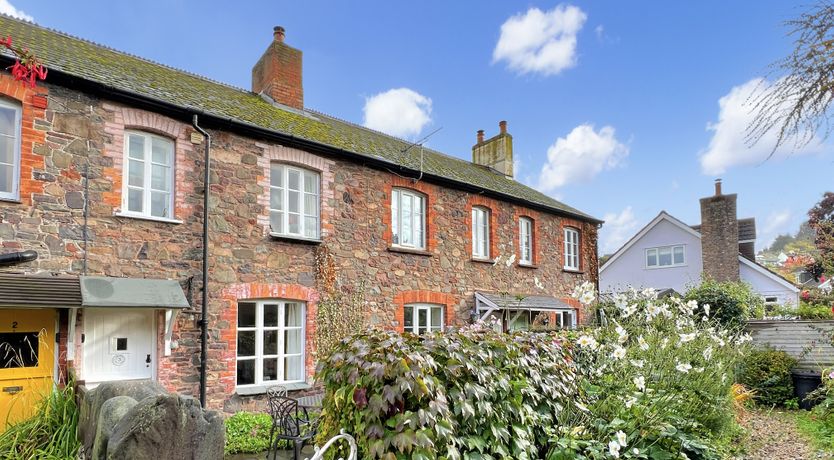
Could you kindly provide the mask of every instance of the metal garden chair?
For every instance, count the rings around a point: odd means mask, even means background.
[[[313,438],[316,433],[316,421],[307,420],[306,418],[299,416],[299,405],[297,400],[287,397],[286,393],[282,394],[278,391],[268,393],[268,411],[272,418],[272,427],[270,433],[271,446],[267,453],[267,459],[272,452],[272,459],[277,460],[278,446],[278,440],[287,440],[292,442],[294,452],[293,456],[294,460],[299,460],[304,443]]]

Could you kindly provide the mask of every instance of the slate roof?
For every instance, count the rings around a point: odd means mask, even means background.
[[[738,219],[738,238],[740,242],[743,241],[756,240],[756,231],[755,218],[745,218],[743,219]],[[700,234],[701,228],[701,224],[689,226],[694,230],[698,231]]]
[[[321,113],[309,110],[300,111],[270,103],[255,93],[125,53],[51,29],[0,14],[0,36],[12,35],[14,41],[31,49],[51,72],[55,71],[152,100],[160,101],[229,121],[230,127],[255,127],[382,161],[417,172],[421,169],[421,148],[412,148],[403,153],[411,143]],[[597,219],[531,188],[482,166],[425,148],[422,170],[427,177],[434,177],[463,186],[474,187],[538,206],[558,214],[567,214],[582,220],[602,223]]]
[[[514,295],[476,291],[476,299],[480,298],[494,304],[495,307],[509,310],[518,309],[547,310],[573,310],[575,308],[563,300],[553,297],[548,296],[532,295],[522,296],[520,299]]]

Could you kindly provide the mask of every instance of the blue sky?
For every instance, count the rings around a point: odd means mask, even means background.
[[[507,119],[518,164],[516,179],[539,188],[569,204],[608,221],[601,232],[601,253],[612,251],[663,209],[691,224],[699,221],[698,198],[712,193],[714,177],[723,177],[725,191],[738,193],[739,217],[757,217],[761,247],[780,232],[794,231],[825,190],[834,188],[834,153],[829,141],[762,162],[770,146],[745,147],[741,140],[748,115],[742,103],[769,63],[788,53],[791,45],[782,22],[798,14],[801,4],[784,1],[728,2],[724,1],[623,3],[619,2],[400,2],[248,1],[235,4],[209,1],[75,2],[0,0],[0,10],[15,9],[38,23],[141,56],[248,89],[252,67],[271,40],[273,25],[287,28],[287,43],[304,51],[305,106],[414,140],[442,127],[426,144],[449,154],[469,159],[478,128],[495,135],[498,121]]]

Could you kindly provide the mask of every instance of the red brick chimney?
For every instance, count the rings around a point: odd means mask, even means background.
[[[285,29],[280,26],[276,26],[273,31],[274,39],[252,70],[252,91],[259,94],[265,94],[277,102],[298,109],[303,109],[302,62],[302,52],[284,43]]]
[[[715,183],[715,195],[700,199],[701,213],[701,243],[703,270],[707,276],[717,281],[739,281],[740,277],[739,268],[739,250],[737,209],[737,194],[726,195],[722,193],[721,179],[717,179]]]

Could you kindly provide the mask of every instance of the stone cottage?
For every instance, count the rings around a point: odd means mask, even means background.
[[[489,139],[479,130],[470,163],[309,109],[303,105],[302,52],[286,44],[284,28],[275,28],[271,43],[252,70],[252,90],[239,89],[23,21],[0,16],[0,34],[30,47],[49,69],[48,78],[32,89],[0,73],[0,312],[0,339],[24,358],[0,364],[0,384],[22,394],[31,390],[20,377],[38,377],[46,386],[70,372],[85,386],[118,379],[155,379],[174,392],[204,396],[207,407],[231,412],[251,404],[270,385],[281,384],[300,391],[313,381],[317,302],[322,297],[317,281],[316,253],[330,253],[340,286],[365,286],[365,312],[368,325],[418,333],[465,325],[478,318],[499,317],[506,328],[524,328],[538,320],[569,328],[586,317],[568,297],[576,284],[597,279],[597,219],[513,180],[512,137],[502,121],[497,134]],[[202,312],[206,311],[206,360],[201,360]],[[204,209],[206,150],[210,159],[207,213]],[[508,304],[500,292],[527,297]],[[0,411],[7,410],[11,393],[1,394]]]

